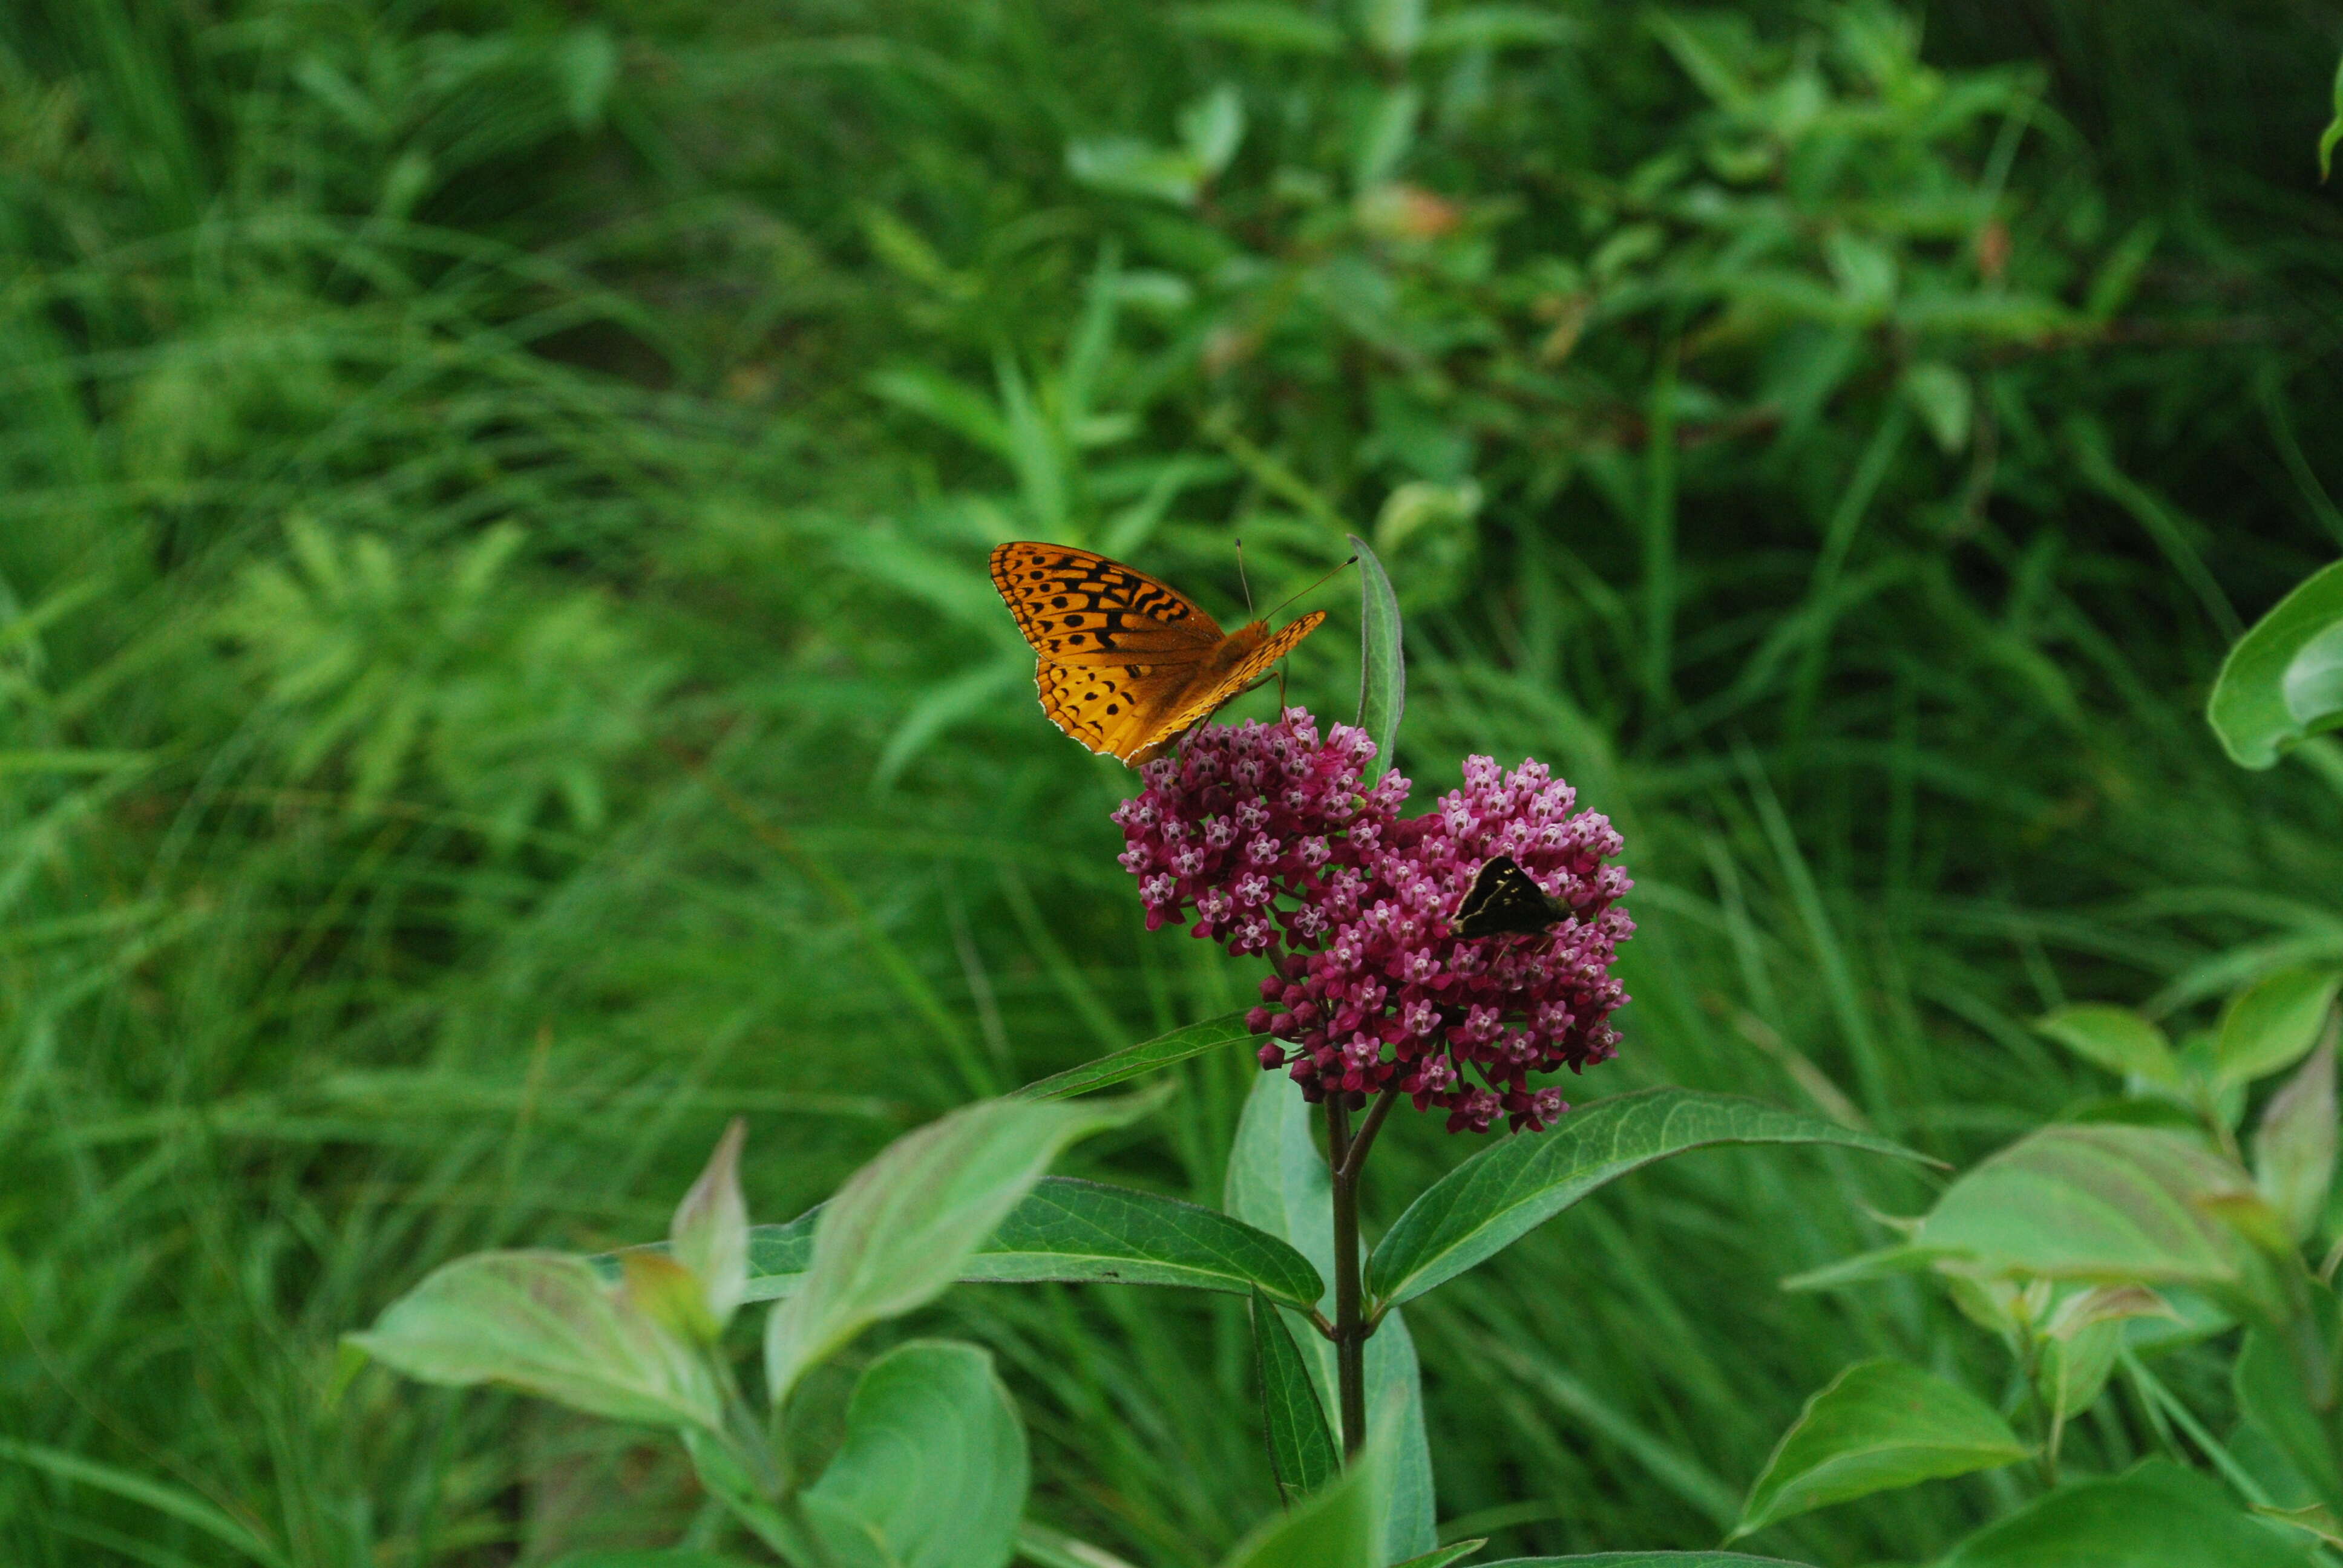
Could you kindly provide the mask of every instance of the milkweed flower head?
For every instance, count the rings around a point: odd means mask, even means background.
[[[1610,968],[1634,925],[1617,901],[1633,885],[1614,859],[1624,844],[1602,813],[1575,809],[1575,791],[1534,759],[1509,772],[1479,756],[1466,760],[1463,784],[1416,819],[1400,818],[1410,783],[1395,771],[1363,782],[1376,749],[1363,730],[1338,723],[1322,737],[1307,711],[1291,707],[1274,722],[1198,729],[1176,755],[1146,765],[1141,793],[1114,813],[1127,841],[1121,862],[1139,880],[1150,929],[1192,918],[1192,932],[1272,963],[1249,1024],[1269,1039],[1259,1052],[1264,1069],[1285,1068],[1312,1102],[1339,1092],[1355,1103],[1394,1084],[1422,1110],[1444,1109],[1450,1131],[1487,1131],[1501,1114],[1515,1129],[1541,1130],[1569,1109],[1559,1088],[1532,1088],[1532,1076],[1608,1060],[1619,1043],[1610,1015],[1628,999]],[[1483,864],[1505,854],[1569,912],[1544,936],[1458,937],[1453,915]]]

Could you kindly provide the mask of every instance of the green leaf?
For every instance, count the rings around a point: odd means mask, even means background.
[[[2343,1523],[2325,1504],[2311,1504],[2298,1508],[2285,1509],[2266,1505],[2255,1505],[2253,1512],[2257,1517],[2277,1521],[2308,1533],[2330,1547],[2343,1548]]]
[[[890,1351],[862,1373],[849,1405],[844,1442],[820,1480],[802,1495],[807,1513],[829,1553],[832,1568],[1001,1568],[1011,1555],[1030,1481],[1025,1430],[987,1352],[951,1342],[914,1341]]]
[[[1378,1568],[1389,1559],[1382,1548],[1381,1502],[1396,1432],[1393,1422],[1378,1420],[1375,1435],[1337,1481],[1300,1505],[1256,1528],[1223,1561],[1222,1568]]]
[[[1472,1555],[1486,1545],[1486,1538],[1477,1538],[1454,1543],[1393,1565],[1393,1568],[1446,1568]]]
[[[2293,1078],[2266,1105],[2255,1142],[2256,1184],[2298,1244],[2310,1239],[2325,1211],[2337,1163],[2338,1133],[2335,1049],[2322,1041]]]
[[[779,1407],[801,1374],[870,1324],[915,1309],[955,1282],[966,1261],[1025,1197],[1063,1148],[1080,1137],[1131,1121],[1161,1101],[1147,1093],[1111,1103],[1046,1104],[1001,1099],[968,1106],[899,1139],[855,1174],[821,1211],[815,1226],[810,1266],[805,1284],[769,1316],[765,1344],[769,1398]]]
[[[1363,598],[1363,675],[1358,722],[1377,748],[1373,771],[1379,774],[1393,763],[1393,750],[1404,704],[1404,654],[1400,611],[1396,595],[1381,562],[1370,546],[1357,535],[1346,536],[1358,558]]]
[[[1344,37],[1334,25],[1290,5],[1269,0],[1227,0],[1223,3],[1188,6],[1176,14],[1178,25],[1210,36],[1272,52],[1331,55],[1342,52]]]
[[[2321,569],[2292,590],[2239,640],[2226,658],[2208,700],[2207,718],[2233,761],[2250,769],[2271,768],[2284,752],[2310,734],[2343,724],[2343,561]]]
[[[1022,1101],[1058,1101],[1108,1087],[1232,1043],[1256,1038],[1245,1023],[1245,1013],[1238,1011],[1194,1023],[1016,1089],[1008,1098]]]
[[[1425,0],[1356,0],[1362,33],[1372,48],[1392,60],[1402,61],[1413,54],[1420,43],[1424,28]]]
[[[1470,1269],[1607,1182],[1654,1161],[1694,1149],[1720,1144],[1826,1143],[1921,1161],[1926,1159],[1892,1142],[1814,1117],[1768,1107],[1754,1101],[1673,1088],[1658,1088],[1595,1102],[1575,1111],[1547,1133],[1504,1138],[1451,1171],[1417,1198],[1377,1246],[1368,1266],[1371,1296],[1381,1305],[1404,1302]]]
[[[371,1331],[347,1336],[348,1342],[396,1371],[427,1382],[460,1386],[500,1382],[601,1417],[660,1425],[720,1426],[721,1404],[710,1364],[696,1347],[637,1306],[623,1288],[611,1288],[585,1259],[547,1251],[478,1253],[444,1265],[385,1310]]]
[[[1245,127],[1245,116],[1242,98],[1234,86],[1224,83],[1182,110],[1178,123],[1183,145],[1208,178],[1219,176],[1233,158],[1242,143]]]
[[[2245,1333],[2231,1373],[2232,1389],[2241,1423],[2265,1440],[2268,1450],[2282,1461],[2292,1483],[2276,1501],[2290,1503],[2312,1499],[2343,1509],[2343,1474],[2326,1420],[2313,1406],[2301,1372],[2278,1336],[2267,1329],[2252,1328]],[[2333,1297],[2322,1291],[2324,1315],[2331,1321]]]
[[[1069,174],[1080,183],[1109,194],[1155,200],[1180,206],[1193,206],[1209,172],[1189,150],[1163,148],[1132,137],[1116,136],[1078,140],[1068,145],[1065,160]]]
[[[1796,1422],[1785,1433],[1752,1489],[1732,1535],[1736,1538],[1809,1510],[1920,1483],[2005,1465],[2026,1457],[2030,1451],[1994,1410],[1956,1384],[1901,1361],[1879,1360],[1852,1365],[1808,1401]]]
[[[2216,1072],[2222,1081],[2245,1084],[2290,1065],[2308,1052],[2316,1041],[2336,996],[2343,973],[2330,967],[2285,969],[2269,974],[2233,999],[2222,1017],[2216,1053]]]
[[[2234,1282],[2241,1271],[2242,1246],[2231,1229],[2203,1207],[2207,1199],[2248,1191],[2244,1175],[2187,1135],[2164,1130],[2111,1124],[2062,1124],[2042,1129],[1983,1161],[1947,1189],[1923,1223],[1916,1242],[1960,1255],[1984,1271],[2097,1282]]]
[[[1940,362],[1921,360],[1906,368],[1898,388],[1917,413],[1939,447],[1946,455],[1956,454],[1966,446],[1972,422],[1972,391],[1968,380],[1958,369]]]
[[[957,1279],[963,1282],[1076,1282],[1165,1285],[1244,1294],[1261,1291],[1278,1302],[1306,1309],[1320,1300],[1325,1287],[1310,1261],[1284,1241],[1222,1213],[1146,1191],[1066,1178],[1046,1177],[1010,1212],[989,1240],[964,1261]],[[756,1227],[749,1233],[749,1300],[769,1300],[793,1296],[806,1281],[820,1209],[785,1224]]]
[[[1232,1214],[1291,1242],[1329,1280],[1332,1270],[1331,1184],[1323,1156],[1312,1137],[1311,1109],[1285,1076],[1264,1073],[1257,1080],[1242,1112],[1229,1164],[1225,1203]],[[1436,1546],[1433,1476],[1423,1415],[1420,1369],[1408,1327],[1395,1311],[1386,1315],[1365,1346],[1367,1414],[1373,1431],[1393,1422],[1393,1446],[1380,1506],[1384,1560],[1421,1554]],[[1323,1410],[1339,1408],[1332,1346],[1298,1314],[1284,1320],[1311,1372]],[[1321,1296],[1320,1310],[1332,1311],[1331,1300]]]
[[[593,1550],[567,1553],[548,1563],[548,1568],[754,1568],[744,1560],[690,1548],[672,1547],[669,1548],[606,1551]]]
[[[1905,1244],[1896,1244],[1844,1259],[1779,1281],[1781,1290],[1796,1292],[1830,1291],[1926,1271],[1946,1254],[1938,1250]]]
[[[1810,1568],[1810,1565],[1772,1557],[1762,1557],[1721,1551],[1633,1552],[1504,1560],[1499,1563],[1481,1565],[1477,1568],[1544,1568],[1548,1565],[1569,1565],[1573,1568]]]
[[[2256,1521],[2208,1478],[2162,1459],[2147,1461],[2120,1477],[2087,1481],[2058,1489],[1967,1538],[1937,1568],[2273,1568],[2307,1563],[2311,1542]]]
[[[1264,1297],[1254,1297],[1251,1315],[1269,1450],[1276,1478],[1288,1501],[1317,1492],[1341,1470],[1339,1452],[1309,1370],[1292,1339],[1284,1318]]]
[[[2107,1004],[2077,1004],[2060,1008],[2036,1020],[2034,1028],[2088,1060],[2120,1075],[2134,1076],[2162,1085],[2177,1085],[2182,1081],[2178,1062],[2163,1029],[2132,1010]]]
[[[1426,55],[1458,50],[1549,46],[1569,41],[1579,29],[1570,17],[1524,5],[1498,5],[1472,6],[1442,14],[1428,20],[1422,35],[1420,52]]]
[[[712,1330],[719,1332],[746,1297],[748,1230],[747,1209],[739,1179],[739,1162],[745,1134],[745,1121],[736,1117],[724,1132],[705,1170],[678,1207],[670,1225],[670,1255],[698,1282]]]
[[[2320,136],[2318,150],[2321,178],[2323,183],[2330,175],[2332,153],[2338,142],[2343,142],[2343,61],[2339,61],[2332,89],[2333,116]]]
[[[186,1489],[62,1450],[0,1436],[0,1458],[43,1473],[65,1483],[86,1486],[142,1505],[208,1535],[263,1568],[289,1568],[287,1557],[242,1522]]]

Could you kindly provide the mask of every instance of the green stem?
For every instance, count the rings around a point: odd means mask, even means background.
[[[1332,1190],[1336,1310],[1332,1337],[1335,1345],[1341,1426],[1346,1459],[1357,1453],[1366,1439],[1363,1348],[1375,1325],[1365,1318],[1358,1212],[1358,1189],[1365,1159],[1400,1092],[1394,1084],[1382,1091],[1356,1135],[1352,1135],[1348,1108],[1333,1094],[1326,1101]]]
[[[1338,1090],[1326,1100],[1332,1190],[1336,1352],[1340,1420],[1345,1458],[1354,1456],[1363,1443],[1365,1422],[1363,1297],[1357,1200],[1357,1172],[1352,1161],[1348,1111]]]

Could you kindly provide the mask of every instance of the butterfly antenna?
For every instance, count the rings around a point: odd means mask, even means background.
[[[1248,618],[1253,617],[1253,606],[1243,563],[1242,539],[1238,537],[1233,542],[1240,579],[1247,608]]]
[[[1356,555],[1353,555],[1323,575],[1312,584],[1291,596],[1269,613],[1273,615],[1296,600],[1308,595],[1345,568],[1355,564],[1358,558]]]

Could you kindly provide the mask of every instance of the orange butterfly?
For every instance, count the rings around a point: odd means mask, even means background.
[[[1011,542],[996,547],[990,557],[991,578],[1038,657],[1037,685],[1043,711],[1060,729],[1094,752],[1110,754],[1134,768],[1159,756],[1189,729],[1241,693],[1326,618],[1323,611],[1312,612],[1272,634],[1262,620],[1226,634],[1201,608],[1173,588],[1135,569],[1086,550],[1038,542]]]

